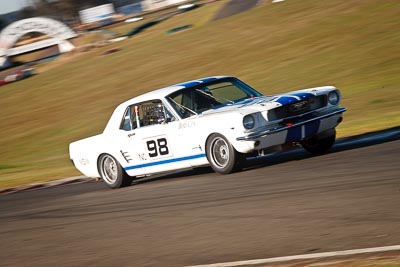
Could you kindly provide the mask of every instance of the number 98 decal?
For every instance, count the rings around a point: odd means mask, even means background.
[[[150,140],[146,141],[148,152],[149,157],[153,158],[156,157],[160,157],[169,155],[170,153],[168,146],[168,143],[166,138],[158,138],[160,139]]]

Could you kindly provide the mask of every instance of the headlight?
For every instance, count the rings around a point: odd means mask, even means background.
[[[338,92],[337,91],[333,91],[328,94],[328,102],[333,105],[337,105],[339,103],[340,97]]]
[[[246,115],[243,119],[243,125],[245,129],[252,129],[254,127],[255,123],[254,117],[251,115]]]

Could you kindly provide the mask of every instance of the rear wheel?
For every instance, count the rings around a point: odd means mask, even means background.
[[[336,136],[336,134],[333,130],[333,134],[327,136],[325,135],[318,135],[311,138],[312,139],[305,140],[301,143],[304,149],[311,153],[316,154],[321,154],[326,152],[332,147],[335,142]]]
[[[131,184],[132,180],[132,178],[126,174],[124,170],[115,158],[110,155],[106,154],[105,154],[100,157],[99,162],[99,171],[102,178],[105,183],[111,188],[118,188],[126,186]]]
[[[213,170],[221,174],[228,174],[240,170],[242,166],[244,159],[244,154],[237,152],[234,148],[224,136],[220,134],[212,134],[208,139],[206,145],[206,152],[207,158]]]

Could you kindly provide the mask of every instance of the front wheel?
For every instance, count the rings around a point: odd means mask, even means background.
[[[333,134],[326,136],[317,136],[310,138],[312,139],[305,140],[301,143],[304,149],[311,153],[316,154],[321,154],[327,152],[333,145],[335,141],[336,137],[336,133],[334,132]]]
[[[223,135],[219,134],[212,134],[208,139],[206,145],[206,152],[207,158],[213,170],[221,174],[228,174],[240,170],[244,160],[244,155],[236,151],[235,149]]]
[[[111,188],[119,188],[130,185],[132,182],[132,177],[128,176],[122,167],[115,158],[107,154],[103,154],[99,159],[99,171],[102,178],[105,183]]]

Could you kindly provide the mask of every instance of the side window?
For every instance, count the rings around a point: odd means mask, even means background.
[[[121,123],[120,129],[127,131],[142,127],[158,124],[165,123],[175,120],[171,112],[168,111],[160,100],[152,100],[132,105],[128,107],[125,113]]]
[[[169,97],[169,101],[170,103],[182,118],[186,118],[189,117],[195,113],[190,112],[190,108],[183,104],[183,103],[188,101],[185,99],[190,99],[186,94],[184,97],[183,93],[179,93],[174,96]],[[183,100],[184,98],[185,100],[185,101]],[[190,103],[189,106],[191,106]]]
[[[182,118],[186,118],[203,112],[221,104],[212,94],[207,87],[202,88],[186,89],[174,94],[169,97],[169,101]]]
[[[127,131],[129,131],[133,129],[133,127],[131,117],[131,107],[128,107],[124,114],[120,128],[121,129]]]

